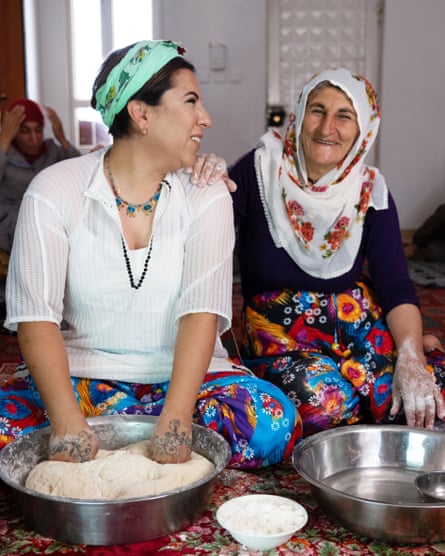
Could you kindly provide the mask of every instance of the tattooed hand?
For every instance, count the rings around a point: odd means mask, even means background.
[[[150,442],[150,452],[149,457],[154,460],[160,463],[181,463],[187,461],[191,458],[192,434],[191,422],[189,426],[183,425],[179,419],[168,420],[160,418],[156,426]]]
[[[81,431],[77,434],[68,434],[61,436],[51,435],[49,443],[49,459],[52,460],[72,462],[81,462],[93,460],[99,448],[97,437],[91,430],[87,429]]]

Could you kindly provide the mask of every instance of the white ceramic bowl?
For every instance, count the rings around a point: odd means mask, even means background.
[[[237,542],[250,549],[257,550],[269,550],[286,542],[293,534],[304,526],[308,519],[308,515],[304,507],[289,498],[272,495],[253,494],[238,497],[228,500],[220,506],[216,513],[216,518],[220,525],[226,529]]]

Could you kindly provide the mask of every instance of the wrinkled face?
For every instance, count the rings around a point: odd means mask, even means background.
[[[21,152],[26,155],[37,155],[39,152],[44,139],[43,126],[39,123],[27,121],[21,124],[18,132],[15,138],[16,145]]]
[[[153,111],[149,127],[149,135],[154,148],[158,151],[161,158],[168,171],[175,170],[185,166],[193,166],[196,158],[205,129],[211,126],[212,121],[201,100],[201,93],[194,73],[187,69],[180,69],[174,75],[172,81],[173,87],[164,93],[158,106],[150,107]]]
[[[319,179],[328,172],[341,163],[350,150],[359,135],[359,129],[357,115],[349,98],[340,90],[332,86],[327,86],[321,89],[312,91],[308,97],[306,109],[301,129],[301,143],[304,152],[308,177],[315,181]]]

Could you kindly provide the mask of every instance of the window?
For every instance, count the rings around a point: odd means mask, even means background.
[[[152,11],[152,0],[71,0],[72,63],[73,81],[73,103],[76,137],[76,142],[82,150],[86,150],[98,144],[109,144],[111,140],[106,128],[102,123],[100,114],[90,107],[91,85],[103,60],[109,52],[116,49],[140,40],[153,38]]]

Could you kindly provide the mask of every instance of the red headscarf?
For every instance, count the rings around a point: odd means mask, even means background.
[[[39,105],[35,102],[31,100],[24,98],[20,98],[10,103],[7,109],[9,111],[16,106],[19,105],[23,106],[25,113],[25,122],[30,121],[35,122],[39,124],[44,125],[44,115]]]
[[[44,127],[44,115],[42,110],[36,102],[26,98],[19,98],[9,104],[7,110],[9,111],[18,105],[23,106],[25,115],[24,122],[34,122]],[[34,155],[23,153],[15,141],[12,141],[14,145],[31,164],[45,153],[47,146],[43,141],[38,153]]]

